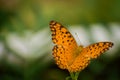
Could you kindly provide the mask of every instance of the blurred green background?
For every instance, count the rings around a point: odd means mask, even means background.
[[[92,60],[89,66],[84,70],[80,73],[79,78],[81,80],[120,80],[120,45],[120,0],[25,0],[0,0],[0,80],[65,80],[65,78],[70,75],[69,74],[66,70],[62,70],[58,68],[53,59],[52,54],[52,50],[53,44],[52,44],[49,26],[49,22],[52,20],[58,21],[64,25],[70,30],[73,35],[77,33],[83,45],[87,46],[91,43],[94,43],[100,41],[112,41],[114,44],[113,48],[109,51],[102,55],[97,59],[96,60]]]

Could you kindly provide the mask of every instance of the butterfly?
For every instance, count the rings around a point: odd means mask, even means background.
[[[113,43],[111,42],[100,42],[88,45],[87,47],[83,47],[83,45],[78,45],[75,39],[71,33],[69,32],[67,28],[66,28],[61,24],[55,21],[51,21],[50,23],[50,27],[52,34],[52,40],[55,45],[52,51],[52,54],[57,65],[62,69],[66,69],[70,72],[78,72],[82,70],[87,67],[90,62],[91,59],[95,59],[96,58],[106,51],[110,49],[109,48],[113,46]]]

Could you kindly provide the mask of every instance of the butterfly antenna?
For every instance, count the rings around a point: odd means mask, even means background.
[[[82,45],[82,42],[81,42],[79,37],[77,33],[74,34],[77,36],[78,44],[81,45]]]

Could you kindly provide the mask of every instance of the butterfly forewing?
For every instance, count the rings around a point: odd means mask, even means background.
[[[50,27],[52,34],[52,40],[55,44],[60,45],[62,45],[67,47],[70,46],[68,47],[72,46],[77,47],[77,44],[73,36],[72,35],[64,26],[57,22],[53,21],[50,22]],[[71,45],[71,43],[72,43],[72,44]]]
[[[92,44],[88,46],[85,48],[84,48],[83,52],[88,55],[91,57],[89,58],[96,58],[101,54],[108,50],[109,50],[109,48],[113,46],[113,43],[111,42],[97,42],[99,43]]]

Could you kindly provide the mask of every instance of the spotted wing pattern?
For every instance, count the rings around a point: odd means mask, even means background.
[[[60,23],[53,21],[50,22],[50,27],[52,34],[52,40],[55,45],[53,49],[53,53],[52,53],[57,65],[62,69],[66,69],[70,72],[77,72],[82,70],[89,64],[90,60],[96,58],[106,51],[111,47],[113,46],[113,43],[111,42],[100,42],[92,44],[84,48],[83,47],[82,45],[78,46],[74,38],[70,32],[63,26]]]
[[[71,66],[69,66],[68,70],[71,72],[75,72],[83,70],[86,66],[87,68],[87,66],[89,63],[91,59],[96,58],[99,56],[101,56],[99,55],[103,53],[108,50],[109,50],[109,48],[113,46],[113,43],[111,42],[101,42],[93,44],[92,44],[82,49],[81,54],[80,52],[79,57],[78,55]]]
[[[53,53],[52,53],[56,62],[59,67],[63,69],[67,69],[67,67],[71,64],[75,57],[74,54],[75,56],[74,52],[78,46],[74,38],[70,32],[63,26],[59,23],[54,21],[51,21],[50,23],[50,27],[52,34],[52,40],[54,44],[56,44],[53,49]]]

